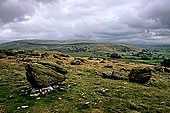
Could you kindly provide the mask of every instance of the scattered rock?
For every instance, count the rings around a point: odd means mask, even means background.
[[[43,53],[41,55],[42,58],[48,57],[50,54],[47,52]]]
[[[141,83],[145,83],[149,81],[152,76],[151,69],[148,67],[142,66],[138,66],[140,67],[136,67],[132,69],[128,77],[129,77],[129,81],[134,82]]]
[[[165,69],[161,66],[158,65],[154,67],[155,70],[161,72],[165,71],[163,70]]]
[[[73,65],[80,65],[81,64],[81,60],[77,59],[75,59],[71,61],[70,64]]]
[[[112,74],[112,72],[110,71],[105,71],[102,73],[102,77],[107,78],[111,78]]]
[[[27,58],[23,59],[24,62],[32,62],[32,60]]]
[[[63,54],[58,54],[62,57],[70,57],[70,55],[62,53]]]
[[[32,60],[27,58],[20,58],[15,61],[21,62],[19,61],[26,62],[32,62]]]
[[[55,62],[60,65],[65,64],[63,62],[58,60],[58,61]]]
[[[50,61],[40,61],[37,63],[28,64],[25,68],[27,72],[26,71],[26,76],[28,81],[33,87],[38,88],[47,87],[51,85],[56,84],[60,82],[63,82],[65,79],[65,75],[63,75],[67,73],[67,70],[65,69],[59,65]]]
[[[112,61],[112,63],[119,63],[116,61]]]
[[[42,56],[34,56],[34,58],[42,58]]]
[[[15,71],[14,76],[20,76],[22,74],[20,72],[16,72]]]
[[[29,107],[30,106],[21,106],[21,109],[25,109]]]
[[[161,65],[166,67],[170,67],[170,59],[164,59],[161,63]]]
[[[8,59],[16,59],[18,57],[14,56],[9,56]]]
[[[106,60],[106,58],[103,58],[103,60]]]
[[[3,52],[4,53],[8,56],[16,56],[18,53],[12,50],[2,50]]]
[[[131,71],[129,69],[121,68],[120,71],[127,71],[125,72]]]
[[[28,63],[24,63],[19,66],[25,66],[23,67],[27,66]]]
[[[26,58],[28,56],[26,55],[20,54],[22,55],[18,55],[20,59],[21,58]]]
[[[0,53],[0,59],[6,58],[8,56],[4,53]]]
[[[170,73],[170,69],[166,68],[164,68],[164,72],[169,73]]]
[[[9,98],[10,99],[14,99],[14,96],[13,95],[9,95],[8,99]]]
[[[116,80],[123,80],[124,78],[124,76],[120,73],[117,71],[113,71],[112,74],[112,78]]]
[[[75,58],[75,60],[79,60],[84,63],[85,61],[86,63],[86,60],[81,58]]]
[[[101,61],[99,62],[101,63],[107,63],[103,60]]]
[[[93,60],[93,58],[89,57],[88,60]]]
[[[61,56],[60,56],[56,54],[54,54],[53,57],[58,59],[61,60],[62,60]]]
[[[124,78],[124,76],[120,73],[117,71],[112,71],[114,72],[108,71],[106,71],[102,73],[102,77],[107,78],[118,80],[123,80]]]
[[[117,64],[117,66],[125,66],[122,64]]]
[[[164,76],[160,75],[160,78],[169,79],[170,79],[170,76]]]
[[[106,66],[103,67],[105,68],[112,68],[114,66],[110,65],[106,65]]]

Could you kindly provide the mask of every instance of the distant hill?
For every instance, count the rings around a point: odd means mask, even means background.
[[[133,45],[127,44],[114,43],[108,42],[102,42],[91,40],[80,40],[66,41],[48,40],[20,40],[18,41],[14,41],[6,43],[0,44],[0,49],[6,49],[23,50],[38,50],[51,51],[55,51],[69,53],[85,53],[102,54],[106,54],[114,52],[120,52],[118,53],[127,52],[133,52],[138,51],[141,49]]]

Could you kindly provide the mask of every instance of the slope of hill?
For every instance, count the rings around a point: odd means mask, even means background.
[[[28,53],[26,54],[16,50],[15,52],[21,53],[15,56],[8,56],[5,58],[0,59],[0,113],[67,113],[65,112],[74,113],[139,113],[168,113],[170,108],[170,94],[169,96],[170,88],[170,73],[164,72],[158,69],[160,71],[152,71],[153,75],[150,80],[146,84],[142,84],[128,81],[128,79],[120,80],[111,79],[102,77],[102,73],[115,70],[120,73],[127,79],[131,69],[138,66],[147,66],[153,70],[155,69],[155,66],[146,64],[141,64],[129,63],[115,60],[96,58],[89,59],[89,57],[61,57],[55,58],[54,55],[62,56],[62,54],[57,52],[37,51],[24,51]],[[37,95],[33,96],[29,93],[39,90],[39,89],[32,90],[31,84],[27,80],[25,73],[26,73],[25,66],[28,63],[34,63],[43,60],[47,60],[55,63],[60,63],[60,66],[64,67],[68,72],[66,75],[66,80],[58,85],[51,91],[41,95]],[[81,65],[72,65],[71,62],[76,59],[81,59]],[[46,53],[47,57],[40,57],[32,56],[38,53],[42,55]],[[20,56],[25,56],[24,61]]]
[[[47,40],[19,40],[21,41],[16,41],[5,43],[0,45],[0,49],[13,49],[18,50],[18,49],[22,50],[26,50],[30,49],[35,50],[55,51],[69,53],[87,53],[100,54],[104,54],[114,52],[131,52],[138,51],[141,49],[131,45],[127,44],[123,44],[107,42],[101,42],[90,40],[83,40],[65,41]]]

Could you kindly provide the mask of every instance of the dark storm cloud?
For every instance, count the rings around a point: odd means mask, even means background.
[[[40,2],[41,3],[49,3],[53,1],[54,0],[1,0],[0,3],[0,22],[2,23],[6,23],[16,21],[21,21],[25,20],[25,16],[27,16],[33,14],[37,6],[38,8]]]
[[[81,39],[102,40],[113,41],[136,42],[165,42],[170,43],[170,6],[169,8],[170,0],[116,0],[78,0],[0,0],[0,40],[31,39],[55,39],[60,40]]]
[[[16,0],[2,0],[0,3],[0,22],[2,23],[6,23],[15,21],[19,21],[24,19],[24,16],[29,15],[33,12],[35,7],[33,3],[33,1],[29,2],[25,0],[26,1]]]

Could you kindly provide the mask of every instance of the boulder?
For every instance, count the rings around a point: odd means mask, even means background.
[[[63,54],[58,54],[62,57],[70,57],[70,55],[62,53]]]
[[[114,66],[110,65],[106,65],[106,66],[103,67],[105,68],[112,68]]]
[[[4,53],[0,53],[0,59],[6,58],[8,56]]]
[[[161,63],[161,65],[166,67],[170,67],[170,59],[164,59]]]
[[[91,57],[89,57],[88,60],[93,60],[93,58]]]
[[[170,69],[166,68],[164,68],[164,72],[169,73],[170,73]]]
[[[18,57],[14,56],[9,56],[8,59],[16,59]]]
[[[39,61],[38,63],[43,65],[54,70],[54,71],[58,72],[62,74],[67,74],[67,70],[61,66],[51,61],[45,60],[41,60],[43,61]]]
[[[67,70],[55,63],[50,61],[40,61],[36,63],[27,64],[26,68],[25,66],[26,72],[26,76],[29,83],[35,88],[39,88],[46,87],[57,84],[60,82],[63,82],[65,79],[65,75],[67,72]]]
[[[120,73],[117,71],[112,71],[114,72],[108,71],[106,71],[102,73],[102,77],[107,78],[118,80],[123,80],[124,78],[124,76]]]
[[[42,58],[48,57],[50,54],[47,52],[43,53],[41,55]]]
[[[112,74],[112,72],[110,71],[105,71],[102,73],[102,77],[107,78],[111,78]]]
[[[75,59],[71,61],[70,64],[73,65],[80,65],[81,64],[81,60],[77,59]]]
[[[12,50],[4,50],[4,53],[8,56],[16,56],[18,53]]]
[[[99,62],[101,63],[107,63],[103,60],[101,61]]]
[[[151,70],[152,71],[149,67],[144,66],[140,66],[138,67],[134,67],[131,71],[128,77],[129,77],[129,81],[134,82],[141,83],[145,83],[149,81],[152,76]]]
[[[131,71],[129,69],[121,68],[120,71],[127,71],[125,72]]]
[[[161,66],[158,65],[154,67],[155,70],[161,72],[165,71],[163,70],[165,69]]]
[[[124,76],[120,73],[117,71],[113,71],[112,74],[112,78],[116,80],[123,80],[124,78]]]
[[[65,64],[63,62],[58,60],[58,61],[55,62],[60,65]]]
[[[53,57],[61,60],[62,59],[61,56],[60,56],[56,54],[54,54]]]
[[[79,58],[75,58],[75,60],[79,60],[84,63],[87,62],[85,59]]]
[[[26,62],[32,62],[32,60],[27,58],[18,58],[20,59],[16,59],[16,61],[21,62],[19,61]]]

